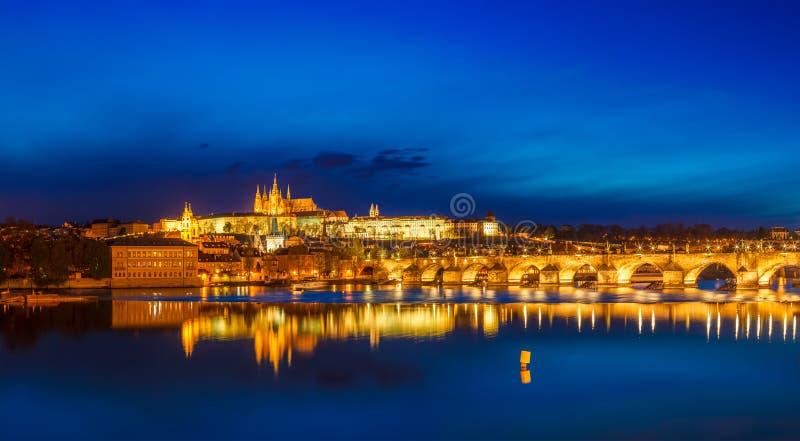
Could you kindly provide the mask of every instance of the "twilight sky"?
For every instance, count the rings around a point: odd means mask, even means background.
[[[256,183],[270,184],[275,170],[283,188],[291,183],[293,197],[312,195],[320,206],[366,215],[371,201],[379,203],[384,214],[449,214],[450,196],[466,191],[475,197],[477,216],[490,209],[508,222],[652,224],[671,220],[746,227],[775,224],[800,226],[800,107],[800,1],[594,1],[502,2],[362,1],[278,2],[40,1],[0,0],[0,217],[12,216],[50,223],[106,217],[149,220],[178,215],[187,199],[198,214],[251,210]]]

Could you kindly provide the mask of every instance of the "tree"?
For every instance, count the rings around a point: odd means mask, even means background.
[[[556,230],[555,226],[551,225],[548,225],[544,230],[542,234],[543,238],[546,239],[550,240],[555,238],[556,236]]]
[[[4,282],[8,276],[8,268],[10,265],[12,260],[10,251],[4,243],[0,243],[0,283]]]
[[[97,280],[111,276],[111,255],[110,248],[103,242],[87,239],[83,239],[81,242],[85,243],[84,266],[88,271],[89,276]]]
[[[40,236],[34,240],[31,249],[31,277],[36,286],[57,285],[63,283],[68,279],[69,273],[69,259],[66,248],[65,240],[61,239],[50,242]]]

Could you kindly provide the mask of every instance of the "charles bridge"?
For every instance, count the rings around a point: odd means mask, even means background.
[[[401,281],[405,283],[419,283],[468,284],[480,281],[500,285],[519,285],[529,281],[537,281],[541,285],[561,285],[572,286],[578,273],[596,274],[598,286],[629,286],[635,271],[647,263],[658,269],[662,276],[664,288],[695,287],[699,274],[714,264],[727,268],[735,276],[737,289],[753,289],[769,285],[772,278],[782,269],[788,267],[800,267],[800,252],[760,252],[710,253],[607,254],[539,255],[529,256],[455,257],[366,260],[355,265],[355,277]]]

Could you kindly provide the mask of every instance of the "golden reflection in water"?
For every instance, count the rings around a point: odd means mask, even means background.
[[[642,330],[642,310],[640,306],[638,309],[638,332],[641,336]]]
[[[531,371],[527,369],[521,369],[520,372],[520,379],[522,384],[529,384],[531,381]]]
[[[538,318],[538,330],[524,332],[547,332],[555,328],[584,332],[582,322],[584,305],[572,303],[550,304],[330,304],[276,304],[114,300],[112,307],[112,327],[116,329],[146,329],[169,328],[178,330],[185,356],[190,359],[203,341],[252,340],[255,360],[258,364],[269,363],[277,375],[282,362],[290,365],[297,354],[311,354],[321,341],[359,339],[368,340],[371,348],[378,348],[383,339],[401,338],[424,339],[440,338],[458,329],[472,330],[490,338],[496,337],[501,327],[516,326],[527,330],[527,309],[535,305]],[[595,321],[605,319],[605,332],[642,332],[644,308],[650,308],[650,330],[676,331],[676,317],[685,317],[687,335],[691,333],[691,322],[706,324],[706,339],[711,338],[712,312],[716,313],[716,339],[722,338],[724,328],[732,326],[734,341],[750,341],[750,321],[755,316],[756,326],[755,341],[760,340],[762,320],[769,320],[767,333],[771,338],[773,315],[783,316],[783,341],[788,341],[789,316],[792,323],[792,341],[796,341],[798,307],[791,303],[760,302],[756,303],[665,303],[644,305],[632,303],[598,304],[591,306],[592,333],[603,331],[594,327]],[[627,327],[627,318],[635,314],[639,318],[633,331]],[[515,313],[523,316],[523,326],[513,323]],[[550,325],[544,330],[542,316],[547,313]],[[743,335],[740,339],[740,316],[744,318]]]
[[[526,304],[524,305],[523,306],[523,312],[524,324],[524,328],[527,329],[527,304]]]
[[[772,336],[773,324],[773,320],[772,313],[769,314],[768,333],[768,340],[771,341]]]
[[[761,327],[761,315],[758,315],[757,319],[756,328],[756,339],[759,340],[760,340]]]
[[[751,318],[749,310],[747,313],[746,320],[746,339],[749,339],[750,337],[750,330]]]
[[[654,333],[655,331],[655,326],[656,322],[655,319],[655,311],[653,310],[651,310],[651,332]]]

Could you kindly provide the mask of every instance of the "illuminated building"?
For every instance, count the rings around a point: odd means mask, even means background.
[[[229,244],[225,242],[212,242],[204,241],[198,243],[198,272],[205,281],[228,281],[233,279],[242,275],[243,271],[243,265],[242,258],[232,252]]]
[[[279,244],[280,238],[298,230],[299,226],[312,231],[317,235],[322,231],[321,225],[332,213],[337,213],[336,219],[347,215],[342,212],[330,212],[326,210],[320,210],[312,198],[304,198],[292,199],[289,186],[285,198],[277,183],[277,177],[275,175],[272,188],[268,193],[265,186],[263,191],[257,186],[252,212],[212,214],[198,216],[194,214],[190,203],[185,203],[182,215],[178,218],[162,218],[154,229],[160,232],[177,232],[184,240],[195,242],[203,235],[227,233],[263,236],[268,238],[261,248],[265,250],[275,249]],[[317,225],[313,229],[310,225]]]
[[[789,231],[785,227],[779,226],[771,227],[770,234],[771,239],[776,240],[787,240],[789,237]]]
[[[271,190],[257,186],[252,212],[215,214],[199,216],[195,215],[189,202],[185,203],[182,215],[178,218],[165,218],[153,227],[155,231],[178,234],[186,241],[197,242],[202,235],[229,233],[276,238],[299,233],[311,237],[339,237],[373,239],[425,240],[436,240],[479,235],[484,236],[494,236],[499,234],[499,224],[491,213],[485,219],[452,219],[445,216],[382,216],[378,204],[372,204],[368,216],[349,218],[345,212],[320,209],[311,198],[292,199],[290,189],[287,185],[286,198],[278,187],[276,175]],[[279,245],[277,240],[268,240],[259,247],[264,251],[276,249]]]
[[[149,232],[150,226],[146,223],[140,221],[120,222],[114,219],[106,219],[104,220],[96,220],[92,222],[90,227],[86,234],[87,237],[98,238],[107,238],[124,235],[137,234],[141,234]]]
[[[460,220],[437,215],[425,216],[381,216],[379,205],[373,204],[370,207],[369,216],[360,216],[351,218],[344,226],[342,234],[346,237],[381,240],[393,239],[400,240],[433,240],[450,239],[460,237],[472,237],[476,235],[493,236],[499,234],[499,225],[491,212],[485,219]]]
[[[290,187],[287,186],[286,198],[284,198],[281,190],[279,190],[277,182],[277,175],[274,175],[273,182],[273,186],[268,194],[265,186],[262,194],[257,185],[253,211],[256,213],[266,214],[272,216],[279,216],[306,211],[314,211],[319,209],[312,198],[307,198],[291,199]]]
[[[199,286],[203,283],[198,276],[198,250],[196,246],[180,239],[149,236],[125,237],[113,240],[109,242],[112,260],[111,288],[140,287]]]

